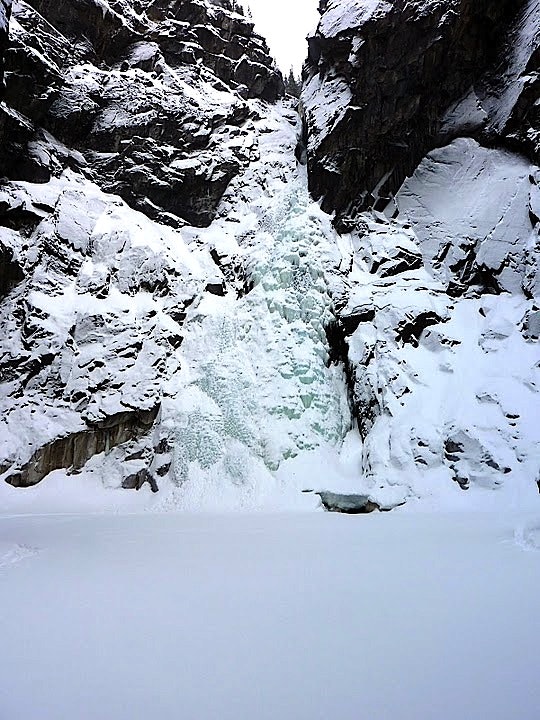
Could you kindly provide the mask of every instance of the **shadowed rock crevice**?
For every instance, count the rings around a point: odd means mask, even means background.
[[[5,246],[0,240],[0,299],[9,293],[11,289],[24,279],[24,274],[21,267],[14,257],[13,249]]]
[[[414,347],[418,347],[419,340],[423,332],[429,327],[445,321],[434,312],[424,312],[415,316],[413,320],[400,323],[396,329],[396,336],[398,341],[402,343],[409,343]]]
[[[356,421],[360,435],[364,440],[373,426],[374,421],[381,411],[379,400],[369,383],[364,376],[366,370],[373,358],[371,354],[367,354],[363,359],[362,363],[357,363],[351,360],[349,343],[351,335],[356,331],[361,322],[373,322],[376,311],[370,309],[349,315],[338,313],[337,317],[325,326],[325,331],[330,353],[329,361],[343,366],[346,381],[348,402],[352,418]]]

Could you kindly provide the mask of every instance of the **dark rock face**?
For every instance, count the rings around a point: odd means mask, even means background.
[[[80,171],[109,192],[117,193],[136,209],[159,221],[176,227],[185,222],[205,227],[212,221],[218,203],[232,178],[254,158],[248,138],[253,110],[245,101],[250,98],[274,102],[283,94],[283,79],[272,63],[265,41],[253,33],[253,24],[235,10],[230,2],[213,3],[196,1],[139,3],[135,0],[114,0],[104,3],[93,0],[17,2],[5,64],[6,76],[5,106],[0,111],[0,173],[10,179],[45,183],[68,167]],[[6,45],[6,27],[0,30],[0,54]]]
[[[15,285],[23,279],[24,275],[21,267],[14,257],[13,249],[5,246],[0,240],[0,299],[6,295]]]
[[[303,98],[304,115],[309,134],[308,159],[310,187],[314,197],[323,198],[324,209],[337,212],[337,229],[343,228],[346,219],[369,207],[383,208],[428,151],[463,134],[516,147],[538,161],[540,130],[538,111],[539,35],[540,5],[535,1],[493,0],[441,0],[429,3],[412,0],[366,4],[355,0],[343,6],[335,0],[321,2],[322,19],[317,33],[311,38]]]
[[[12,0],[0,0],[0,97],[3,96],[4,90],[4,54],[8,44],[8,33],[9,19],[11,11]]]
[[[26,465],[9,473],[4,480],[16,487],[29,487],[38,483],[50,472],[57,469],[65,468],[75,471],[81,469],[90,458],[97,454],[106,452],[119,445],[142,437],[148,432],[157,417],[159,406],[145,412],[134,411],[119,413],[105,419],[86,429],[55,440],[39,448]],[[146,478],[137,486],[138,490]]]

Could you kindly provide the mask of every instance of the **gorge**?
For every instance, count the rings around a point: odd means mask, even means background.
[[[67,473],[71,484],[89,476],[99,490],[150,487],[161,496],[140,501],[158,507],[258,507],[274,503],[316,507],[320,496],[305,491],[359,493],[385,509],[406,503],[446,504],[534,502],[540,479],[538,422],[539,163],[538,62],[540,4],[421,0],[322,2],[320,27],[310,39],[299,118],[265,44],[241,10],[229,2],[41,1],[2,2],[4,100],[0,107],[2,305],[0,471],[4,494]],[[323,478],[311,478],[313,463],[325,466]],[[103,497],[121,505],[120,492]]]
[[[540,574],[540,0],[319,0],[320,21],[305,46],[301,98],[291,97],[264,38],[256,30],[247,5],[233,0],[0,0],[0,659],[2,720],[452,720],[537,720]],[[303,4],[296,0],[281,15],[270,0],[278,26],[292,23]]]

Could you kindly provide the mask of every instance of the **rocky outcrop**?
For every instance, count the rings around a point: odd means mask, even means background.
[[[525,294],[532,298],[540,293],[540,273],[537,248],[539,224],[535,211],[538,185],[528,159],[509,151],[484,148],[471,138],[459,138],[449,145],[431,152],[422,161],[411,177],[406,180],[396,195],[399,216],[411,224],[420,242],[426,267],[447,283],[451,295],[462,294],[473,288],[480,292],[498,293],[504,291]]]
[[[322,505],[326,511],[347,514],[368,514],[376,511],[389,512],[402,503],[384,505],[380,505],[372,500],[370,496],[350,493],[339,493],[326,491],[314,493],[320,497]]]
[[[207,285],[222,278],[207,249],[191,257],[182,237],[175,230],[160,226],[126,206],[118,197],[106,194],[75,172],[68,171],[44,184],[8,182],[0,192],[0,221],[2,256],[0,322],[3,330],[0,342],[0,406],[3,410],[0,425],[0,466],[7,482],[24,486],[34,484],[52,470],[64,467],[80,468],[90,457],[139,440],[151,448],[150,430],[162,397],[162,385],[180,367],[176,352],[182,342],[186,308],[203,294]]]
[[[426,254],[426,267],[411,267],[386,278],[373,258],[385,257],[384,248],[409,247],[416,243],[417,253],[428,241],[419,240],[407,220],[397,221],[365,213],[357,219],[363,223],[362,233],[353,230],[346,239],[351,248],[351,263],[345,279],[345,294],[336,306],[336,320],[328,336],[333,350],[331,360],[344,362],[349,386],[351,408],[362,440],[361,491],[382,508],[395,503],[417,501],[463,505],[458,494],[508,490],[523,498],[531,497],[539,470],[540,436],[535,418],[538,401],[538,289],[530,299],[521,287],[531,276],[525,263],[533,263],[535,253],[512,245],[506,257],[515,261],[503,267],[485,265],[490,242],[463,245],[476,248],[467,268],[458,261],[462,250],[457,238],[447,251],[447,260],[435,266]],[[505,292],[493,287],[490,281],[506,286]],[[456,207],[453,222],[463,218]],[[427,202],[419,206],[433,210],[436,206]],[[450,190],[446,189],[439,199],[448,199]],[[454,293],[460,277],[464,279],[459,291]],[[432,221],[431,232],[438,232],[438,224]],[[486,187],[494,188],[490,179]]]
[[[44,159],[43,147],[49,147],[55,174],[47,182],[5,181],[0,187],[0,475],[0,480],[21,487],[32,486],[54,470],[93,476],[92,482],[114,488],[175,488],[183,481],[176,469],[184,466],[183,446],[190,442],[182,428],[187,411],[184,405],[185,338],[198,333],[208,303],[219,316],[219,307],[253,288],[237,238],[240,222],[257,223],[255,200],[265,196],[260,183],[293,164],[294,120],[261,100],[248,100],[249,120],[249,152],[262,159],[257,164],[245,159],[222,200],[215,226],[208,229],[189,226],[176,217],[178,228],[160,224],[130,207],[123,199],[96,186],[82,153],[64,145],[43,129],[39,157]],[[204,455],[205,447],[194,427],[193,446]],[[220,323],[206,340],[220,346]],[[230,136],[226,126],[222,125],[225,144]],[[218,388],[215,401],[222,401]]]
[[[90,458],[101,453],[108,452],[115,447],[140,438],[149,432],[158,414],[159,406],[145,412],[134,411],[122,412],[106,418],[84,430],[57,439],[40,447],[22,468],[11,468],[5,478],[6,482],[17,487],[29,487],[38,483],[53,470],[66,469],[71,472],[80,470]],[[141,477],[137,489],[148,479]]]
[[[6,55],[6,105],[0,113],[1,172],[13,180],[45,182],[67,167],[81,171],[107,191],[119,194],[132,206],[160,222],[178,226],[184,222],[207,227],[228,184],[254,157],[252,138],[254,111],[245,101],[255,97],[273,103],[283,94],[283,80],[271,61],[265,41],[253,33],[253,25],[228,2],[156,2],[142,4],[125,0],[57,2],[48,0],[14,3],[10,47]]]
[[[364,208],[383,208],[428,151],[463,134],[515,146],[538,161],[538,94],[540,5],[537,0],[523,0],[517,4],[511,0],[437,0],[427,3],[423,0],[374,1],[370,2],[326,0],[321,3],[322,18],[317,33],[311,38],[303,96],[304,115],[309,135],[308,162],[311,191],[328,211],[337,211],[338,228]]]
[[[9,2],[0,0],[0,58],[5,57],[6,90],[0,109],[0,369],[0,477],[14,486],[30,487],[54,470],[78,471],[108,458],[107,477],[118,487],[138,488],[147,483],[156,491],[162,478],[174,479],[167,409],[176,393],[166,389],[180,369],[185,320],[206,296],[222,296],[246,285],[242,262],[229,252],[217,252],[212,242],[200,245],[194,228],[211,224],[224,195],[260,155],[260,136],[276,129],[270,106],[283,94],[283,82],[263,39],[253,32],[253,25],[230,0],[152,0],[31,0],[14,2],[7,44]],[[156,407],[166,408],[156,421]]]

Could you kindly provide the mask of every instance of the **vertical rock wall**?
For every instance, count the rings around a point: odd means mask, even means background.
[[[424,498],[430,503],[464,503],[462,490],[493,490],[502,497],[536,500],[540,465],[540,436],[537,419],[539,385],[538,319],[540,300],[540,0],[322,0],[319,29],[311,39],[302,98],[310,189],[328,212],[335,212],[334,222],[350,255],[345,292],[332,333],[337,354],[346,364],[353,408],[363,442],[361,490],[380,504]]]
[[[34,0],[18,2],[14,8],[10,45],[5,57],[6,103],[0,110],[0,174],[15,180],[45,182],[68,167],[83,172],[107,191],[118,193],[134,207],[161,222],[176,226],[185,221],[197,225],[208,225],[229,182],[250,160],[249,141],[239,142],[252,111],[246,102],[253,98],[273,103],[284,93],[282,77],[269,54],[265,41],[253,32],[253,24],[229,2],[213,3],[196,1],[139,3],[125,0]],[[5,46],[6,30],[0,40]]]
[[[325,210],[338,212],[337,222],[369,207],[383,207],[430,149],[465,132],[480,135],[495,111],[488,100],[498,93],[502,97],[505,84],[518,83],[521,87],[508,96],[510,125],[489,126],[491,140],[511,136],[518,142],[522,132],[516,129],[527,115],[534,124],[534,79],[538,70],[538,2],[526,0],[404,0],[371,2],[326,0],[320,6],[322,15],[318,31],[310,40],[303,105],[309,136],[308,159],[311,192],[322,199]],[[525,150],[536,143],[525,131],[521,147]],[[448,116],[459,101],[464,103],[453,123]]]
[[[106,454],[118,467],[117,484],[135,488],[148,480],[154,490],[172,465],[166,431],[159,433],[164,384],[179,371],[187,310],[214,292],[223,295],[246,281],[242,261],[231,257],[227,279],[219,264],[228,260],[194,229],[210,225],[231,182],[239,180],[261,156],[260,138],[281,128],[272,105],[283,95],[283,82],[263,38],[254,33],[253,25],[231,1],[181,0],[19,0],[14,3],[7,44],[10,0],[0,0],[0,71],[5,72],[6,86],[0,113],[0,476],[10,484],[29,487],[57,468],[78,470],[95,455]]]

